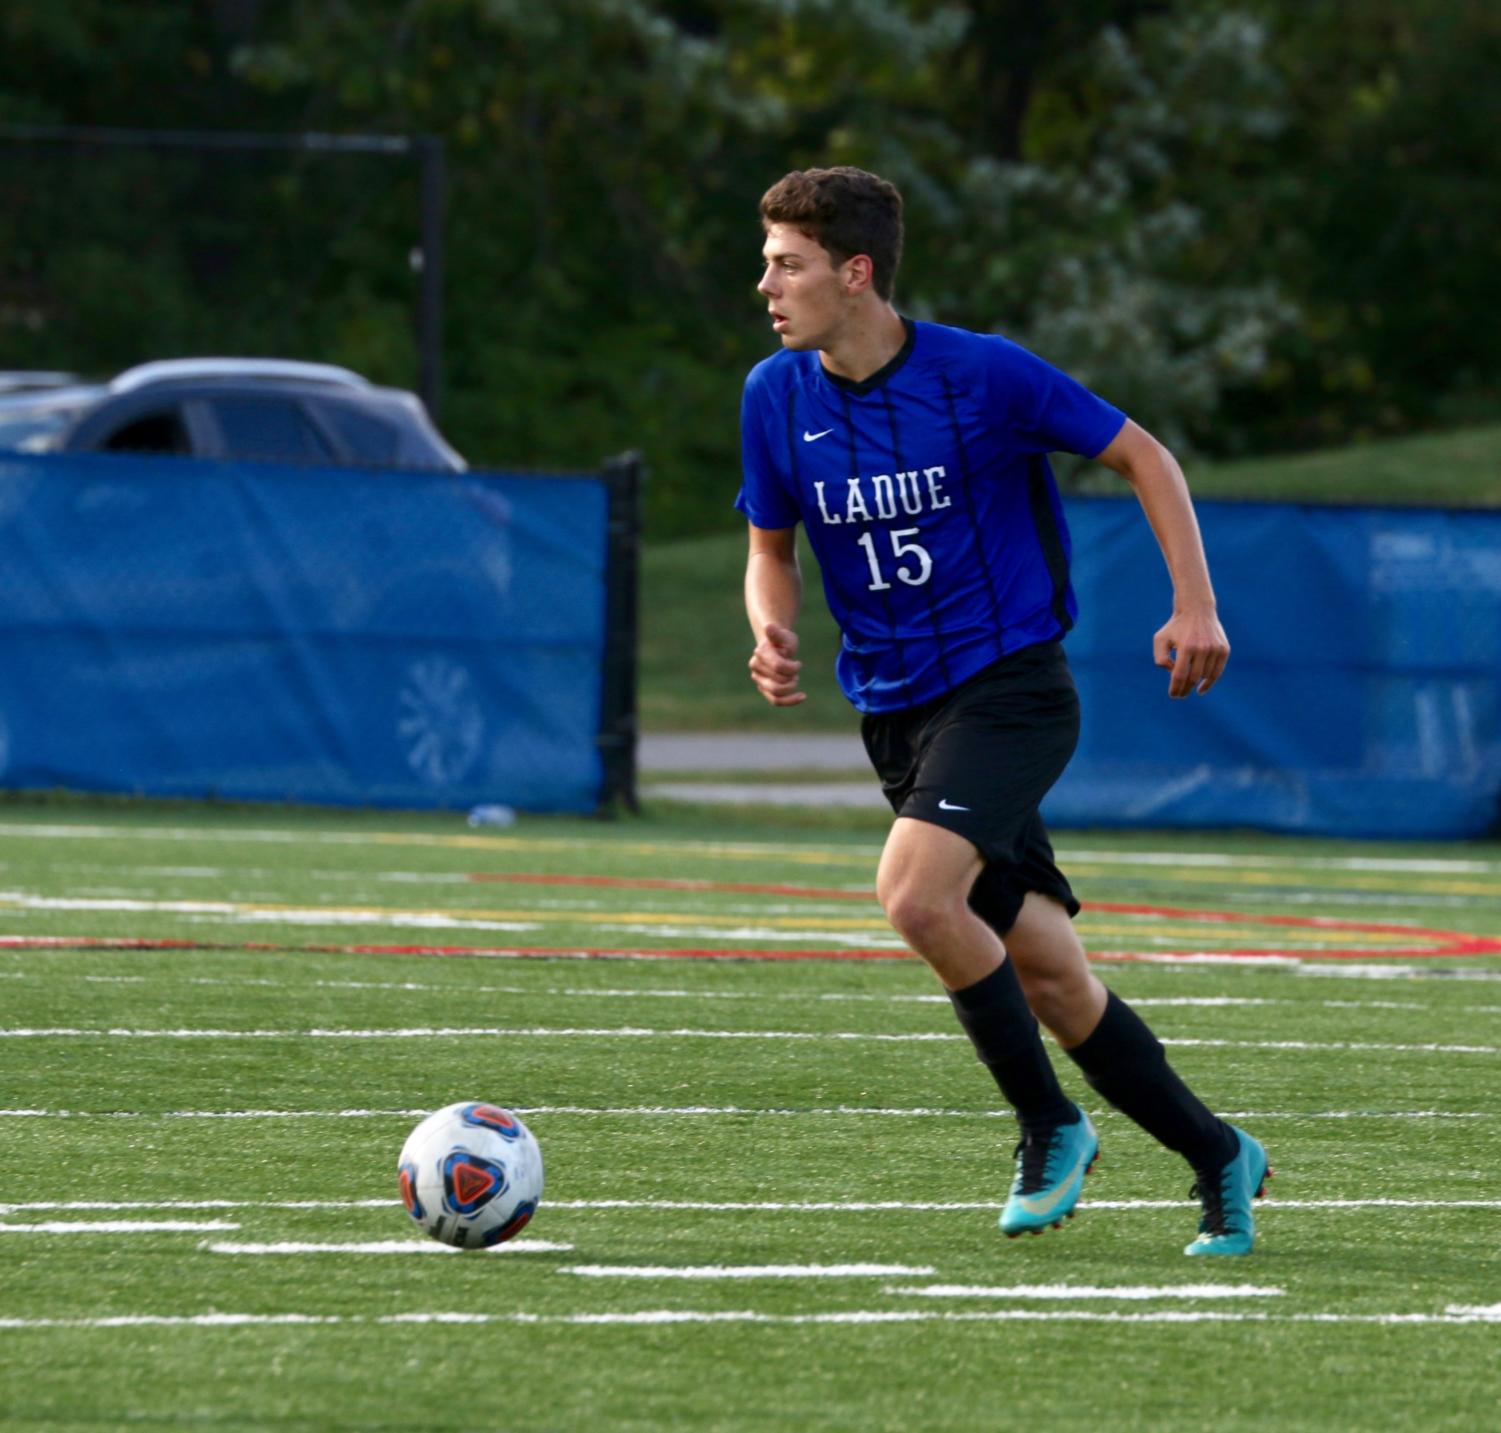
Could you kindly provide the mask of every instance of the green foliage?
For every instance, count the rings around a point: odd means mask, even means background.
[[[1257,145],[1287,123],[1279,82],[1269,63],[1263,28],[1237,13],[1192,12],[1144,25],[1134,37],[1108,27],[1067,68],[1089,123],[1057,124],[1034,158],[1004,164],[987,155],[967,158],[960,182],[962,226],[952,237],[949,273],[932,275],[926,296],[939,311],[961,313],[967,305],[984,326],[1000,328],[1102,392],[1175,447],[1211,440],[1222,391],[1255,379],[1266,367],[1269,342],[1295,320],[1297,309],[1273,278],[1247,284],[1236,273],[1210,207],[1220,205],[1221,174],[1240,157],[1252,165]]]
[[[1467,0],[1373,0],[1355,7],[1330,0],[1263,0],[1279,61],[1299,122],[1277,145],[1275,181],[1262,187],[1266,250],[1261,263],[1297,276],[1309,321],[1280,346],[1261,399],[1234,415],[1263,441],[1300,446],[1424,425],[1441,415],[1451,394],[1480,395],[1493,416],[1497,412],[1501,341],[1495,325],[1478,320],[1501,255],[1501,195],[1494,138],[1501,129],[1501,95],[1491,80],[1501,63],[1501,10]]]
[[[1214,0],[1095,0],[1057,7],[1013,0],[367,0],[40,3],[20,0],[0,14],[0,122],[438,135],[448,156],[444,429],[475,463],[585,466],[628,446],[647,453],[649,532],[658,538],[733,524],[738,396],[744,370],[773,347],[757,297],[756,199],[790,167],[852,161],[888,173],[907,193],[910,241],[898,293],[908,312],[1011,334],[1091,383],[1173,443],[1220,456],[1418,428],[1453,410],[1496,413],[1501,335],[1481,321],[1501,245],[1501,192],[1493,159],[1501,16],[1468,0]],[[345,362],[387,382],[415,383],[417,180],[411,163],[326,156],[293,160],[7,146],[0,182],[0,341],[7,363],[104,371],[147,357],[198,351],[277,353]]]

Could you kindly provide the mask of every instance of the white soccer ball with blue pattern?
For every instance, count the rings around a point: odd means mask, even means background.
[[[491,1103],[469,1101],[448,1106],[424,1118],[409,1134],[398,1159],[400,1196],[409,1214],[428,1234],[442,1242],[460,1248],[487,1248],[512,1240],[535,1214],[543,1189],[542,1153],[533,1135],[514,1113]]]

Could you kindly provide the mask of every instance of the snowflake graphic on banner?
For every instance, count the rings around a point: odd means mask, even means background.
[[[398,697],[397,732],[410,767],[421,779],[434,786],[447,786],[462,779],[473,766],[482,746],[484,717],[467,667],[444,656],[434,656],[412,663]]]

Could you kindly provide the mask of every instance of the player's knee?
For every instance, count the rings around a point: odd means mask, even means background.
[[[1025,970],[1018,962],[1017,973],[1029,1006],[1044,1025],[1053,1028],[1063,1019],[1078,1000],[1080,992],[1075,989],[1073,983],[1056,971]]]
[[[1097,995],[1098,982],[1086,968],[1081,970],[1068,963],[1024,965],[1019,959],[1015,965],[1029,1006],[1040,1021],[1052,1031],[1078,1029],[1081,1021],[1088,1023],[1101,1002],[1102,995]]]
[[[955,902],[919,888],[909,882],[895,882],[883,889],[878,883],[878,896],[889,922],[910,946],[921,952],[945,941],[952,933],[956,915]]]

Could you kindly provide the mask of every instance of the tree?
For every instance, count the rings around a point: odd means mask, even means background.
[[[1032,139],[1019,159],[970,153],[960,167],[954,211],[963,217],[944,238],[948,259],[920,291],[924,302],[942,314],[979,316],[1099,389],[1175,446],[1212,442],[1225,390],[1255,381],[1268,363],[1269,342],[1295,320],[1296,307],[1271,275],[1248,283],[1236,273],[1246,230],[1236,225],[1242,185],[1258,176],[1258,148],[1287,124],[1280,83],[1268,57],[1265,27],[1241,13],[1190,11],[1138,21],[1132,34],[1110,24],[1052,73],[1053,89],[1035,105]]]
[[[648,454],[650,531],[662,536],[733,522],[739,384],[747,367],[772,347],[757,296],[757,198],[786,169],[847,161],[888,174],[907,195],[910,238],[898,298],[910,313],[1006,332],[1083,377],[1169,440],[1217,452],[1322,441],[1435,421],[1465,401],[1495,401],[1501,336],[1485,322],[1501,227],[1494,149],[1501,12],[1463,0],[840,0],[195,0],[23,2],[0,11],[0,122],[439,135],[449,158],[445,430],[475,463],[584,466],[627,446]],[[414,383],[414,174],[402,167],[124,158],[65,171],[8,153],[0,188],[0,336],[9,362],[97,370],[177,351],[273,352],[343,362],[388,382]]]

